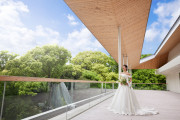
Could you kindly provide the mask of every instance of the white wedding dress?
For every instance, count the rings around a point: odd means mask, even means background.
[[[152,108],[141,108],[138,102],[135,94],[132,87],[131,88],[132,83],[129,83],[128,78],[132,77],[126,74],[121,74],[123,73],[119,74],[123,77],[125,77],[128,84],[129,85],[121,85],[119,82],[118,88],[115,93],[115,94],[111,103],[108,107],[109,110],[122,115],[149,115],[158,114],[158,111],[157,111]]]

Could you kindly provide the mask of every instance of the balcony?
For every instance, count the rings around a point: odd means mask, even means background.
[[[141,106],[144,106],[153,107],[160,112],[159,113],[158,115],[142,116],[122,116],[118,114],[114,114],[114,113],[109,111],[106,109],[107,105],[111,102],[112,98],[113,97],[111,97],[103,102],[90,109],[75,117],[71,120],[179,120],[180,118],[180,94],[168,91],[149,90],[135,90],[136,95],[139,102]],[[58,120],[56,119],[51,119],[54,120]]]
[[[4,89],[0,89],[2,94],[0,97],[1,106],[1,114],[2,120],[17,120],[15,119],[32,120],[66,120],[70,119],[75,120],[84,120],[82,119],[90,120],[94,120],[105,119],[103,120],[116,119],[146,119],[144,118],[153,119],[159,119],[172,118],[176,119],[180,118],[179,111],[180,113],[180,105],[179,101],[180,97],[180,94],[175,93],[166,91],[166,84],[162,84],[160,83],[156,84],[140,83],[133,83],[133,87],[141,106],[152,107],[158,110],[161,114],[150,116],[122,116],[115,114],[111,112],[106,109],[107,106],[111,101],[116,88],[118,87],[118,84],[113,82],[101,82],[97,81],[77,80],[58,79],[46,78],[27,77],[7,76],[0,76],[0,83],[4,85]],[[25,82],[33,82],[40,83],[44,84],[45,88],[46,88],[43,93],[41,89],[37,95],[11,95],[8,92],[8,88],[12,84],[25,81]],[[162,90],[151,90],[156,88],[157,85],[161,86]],[[145,89],[152,89],[150,90],[144,90]],[[142,90],[137,90],[141,88]]]

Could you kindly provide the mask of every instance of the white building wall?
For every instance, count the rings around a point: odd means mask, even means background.
[[[169,90],[175,92],[180,93],[180,83],[179,74],[177,73],[173,73],[171,74],[167,74],[166,76],[167,90]]]
[[[166,72],[165,76],[166,74],[167,89],[174,92],[180,93],[180,78],[179,73],[180,75],[180,71],[179,69],[175,69],[175,71],[170,70],[167,72]],[[180,43],[176,45],[169,53],[168,58],[168,62],[177,57],[178,56],[180,56]]]

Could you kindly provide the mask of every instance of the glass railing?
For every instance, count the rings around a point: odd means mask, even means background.
[[[118,84],[114,82],[103,82],[97,81],[77,80],[57,79],[45,78],[23,77],[9,76],[0,76],[0,96],[1,120],[21,120],[19,119],[28,120],[44,120],[56,118],[57,119],[62,119],[66,120],[70,119],[99,103],[112,96],[115,91],[118,87]],[[133,83],[132,85],[133,89],[148,90],[166,90],[166,84],[162,83]]]
[[[0,120],[32,120],[30,119],[37,120],[42,120],[51,119],[58,116],[58,119],[69,119],[99,103],[113,95],[113,89],[114,83],[106,82],[93,81],[81,80],[77,80],[55,79],[26,77],[6,76],[0,76],[0,98],[1,118]],[[3,89],[6,82],[5,91]],[[3,94],[4,96],[4,103],[3,100]]]

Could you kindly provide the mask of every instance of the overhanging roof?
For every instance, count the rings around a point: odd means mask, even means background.
[[[104,47],[114,59],[118,62],[118,26],[120,26],[121,30],[121,37],[122,56],[127,54],[128,58],[128,62],[131,66],[132,69],[136,68],[139,65],[143,43],[149,13],[151,4],[151,0],[64,0],[67,4],[74,12],[91,32],[96,38]]]
[[[150,69],[159,68],[164,65],[168,62],[168,58],[169,52],[170,51],[179,43],[180,43],[180,16],[179,16],[172,27],[171,28],[161,44],[157,50],[154,55],[152,55],[140,60],[140,65],[135,68],[138,69],[146,69],[146,68]]]

